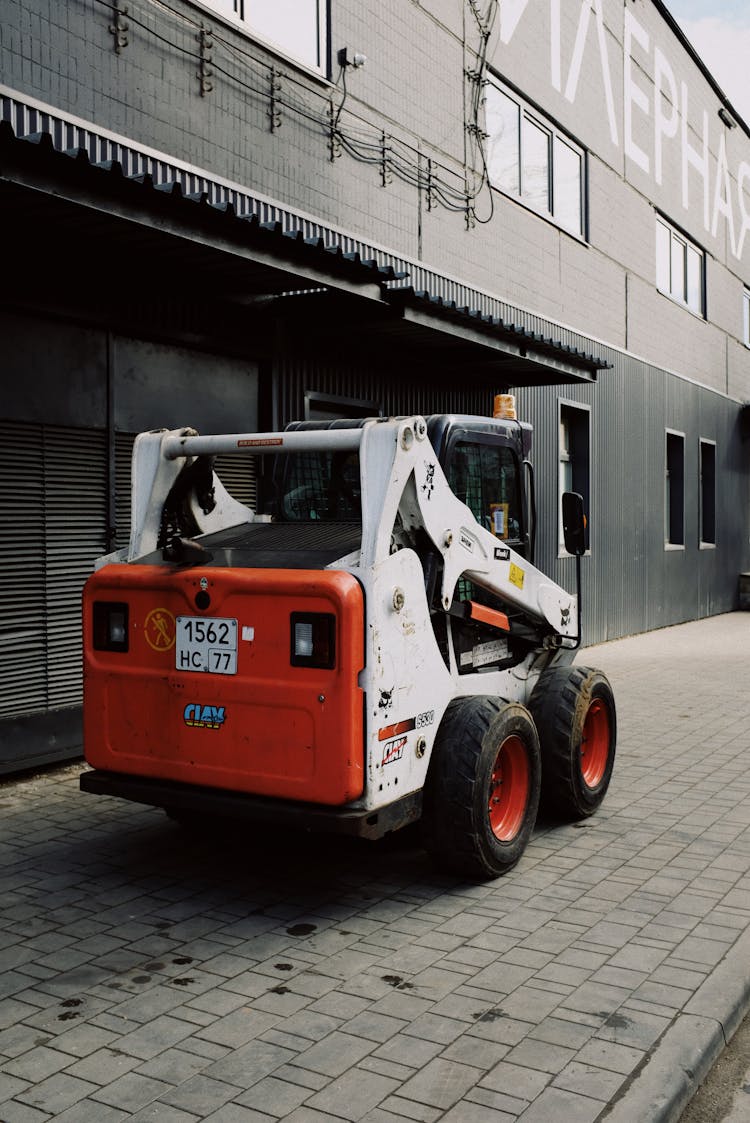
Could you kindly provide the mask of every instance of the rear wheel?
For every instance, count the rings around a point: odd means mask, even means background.
[[[579,819],[591,815],[603,801],[611,779],[616,750],[616,709],[611,687],[605,675],[598,670],[576,666],[550,669],[541,676],[530,700],[530,708],[538,730],[542,755],[542,806],[550,813],[567,818]]]
[[[445,712],[434,746],[426,787],[422,826],[423,843],[439,866],[474,877],[493,878],[505,873],[518,863],[534,826],[539,799],[541,770],[538,737],[529,712],[521,704],[506,704],[491,697],[473,697],[454,700]]]

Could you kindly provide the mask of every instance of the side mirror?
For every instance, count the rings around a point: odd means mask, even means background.
[[[586,552],[586,517],[584,512],[583,497],[577,492],[565,492],[562,497],[563,534],[565,547],[569,554],[581,556]]]

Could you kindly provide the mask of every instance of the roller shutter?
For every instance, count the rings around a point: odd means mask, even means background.
[[[257,458],[244,454],[224,454],[216,457],[215,470],[223,485],[232,497],[241,503],[255,510],[257,498]]]
[[[51,426],[0,423],[0,571],[3,576],[0,593],[0,719],[81,704],[81,590],[96,558],[104,552],[106,513],[106,445],[104,432]]]
[[[52,709],[80,704],[82,692],[81,616],[81,594],[85,581],[93,569],[95,560],[106,552],[106,437],[103,431],[82,430],[45,427],[44,440],[46,535],[46,589],[48,688],[47,706]]]
[[[0,423],[0,569],[0,684],[0,719],[11,715],[32,713],[46,709],[45,558],[44,469],[42,433],[39,426]]]

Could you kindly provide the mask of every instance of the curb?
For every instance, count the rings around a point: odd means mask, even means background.
[[[677,1123],[683,1111],[750,1009],[750,930],[746,930],[739,937],[656,1045],[640,1071],[612,1105],[598,1117],[607,1123],[632,1123],[635,1119],[649,1123]]]

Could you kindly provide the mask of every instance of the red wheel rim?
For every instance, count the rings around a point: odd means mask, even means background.
[[[607,707],[601,699],[594,699],[588,710],[584,725],[581,743],[581,771],[584,782],[589,788],[594,788],[601,783],[606,771],[610,747],[610,722]]]
[[[503,842],[512,840],[518,833],[522,826],[528,802],[530,786],[529,766],[526,747],[521,737],[512,734],[500,746],[491,775],[488,808],[490,826],[495,837]]]

